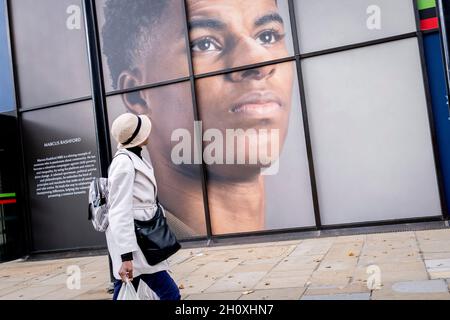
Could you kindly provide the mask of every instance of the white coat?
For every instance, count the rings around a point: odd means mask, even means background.
[[[143,160],[133,153],[125,149],[118,151],[128,155],[119,155],[114,158],[111,164],[108,177],[109,198],[108,200],[110,205],[109,214],[109,225],[106,231],[106,236],[108,248],[111,257],[113,268],[113,274],[116,279],[121,279],[118,273],[122,263],[121,255],[129,252],[133,252],[133,276],[136,277],[142,274],[150,274],[169,269],[169,264],[166,260],[154,266],[150,266],[147,262],[137,243],[134,226],[134,219],[142,221],[150,220],[156,214],[156,199],[157,187],[153,169],[150,163],[144,159]]]

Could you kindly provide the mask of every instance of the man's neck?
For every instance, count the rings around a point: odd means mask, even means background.
[[[213,233],[218,234],[234,233],[263,230],[265,225],[265,203],[264,180],[262,176],[257,175],[247,181],[236,181],[230,182],[223,179],[219,180],[212,179],[207,183],[208,201],[210,211]],[[154,159],[155,175],[162,177],[158,181],[159,199],[167,209],[188,225],[198,232],[203,234],[206,232],[204,210],[203,196],[200,177],[193,178],[179,170],[174,169],[172,164],[161,165],[160,159]]]

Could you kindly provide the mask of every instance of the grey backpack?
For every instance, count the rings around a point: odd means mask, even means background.
[[[99,178],[95,177],[91,183],[89,189],[89,197],[88,218],[92,223],[95,230],[101,232],[105,232],[109,225],[108,215],[109,209],[109,205],[108,200],[109,196],[108,183],[108,178],[103,177]],[[121,154],[125,155],[131,159],[127,153],[119,152],[114,158]]]

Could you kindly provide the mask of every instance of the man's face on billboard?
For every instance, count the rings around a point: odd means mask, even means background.
[[[224,132],[228,129],[242,129],[247,142],[243,150],[234,149],[236,157],[241,153],[246,160],[246,164],[250,164],[251,148],[256,148],[249,143],[250,139],[258,140],[256,149],[272,150],[272,143],[283,144],[287,131],[292,95],[293,63],[283,63],[211,77],[203,78],[196,81],[199,110],[205,130],[212,128]],[[188,0],[191,49],[195,72],[202,73],[274,60],[288,56],[288,50],[284,39],[285,35],[284,24],[275,0]],[[247,166],[234,166],[233,170],[228,166],[213,165],[208,168],[218,175],[242,177],[246,173],[251,174]],[[260,130],[273,131],[273,128],[279,130],[279,138],[263,139]],[[256,133],[250,133],[247,129],[257,129]],[[251,165],[257,169],[262,164]],[[223,150],[225,154],[231,150]]]
[[[284,40],[285,34],[284,23],[278,9],[276,0],[188,0],[190,35],[191,47],[195,72],[197,74],[267,61],[285,57],[289,54]]]
[[[267,61],[288,56],[288,52],[284,37],[284,25],[275,0],[188,0],[190,35],[190,43],[195,72],[200,73]],[[293,63],[283,63],[196,80],[199,109],[204,131],[210,128],[218,129],[225,134],[226,129],[278,129],[280,139],[277,143],[283,143],[287,130],[291,103],[293,76]],[[183,49],[184,39],[183,25],[184,13],[178,2],[174,1],[165,10],[161,19],[163,23],[158,30],[154,29],[148,32],[162,32],[161,36],[153,36],[146,40],[152,40],[146,47],[146,54],[135,72],[141,79],[141,84],[150,83],[155,76],[165,72],[174,73],[176,69],[185,67],[186,53]],[[180,90],[176,85],[159,89],[145,90],[141,94],[146,107],[137,112],[147,113],[155,123],[150,146],[156,150],[165,150],[164,154],[169,155],[173,144],[170,140],[173,130],[180,128],[189,128],[193,137],[192,123],[188,123],[192,113],[191,98],[189,90]],[[229,168],[217,168],[219,174],[229,175]],[[270,150],[271,139],[258,146]]]

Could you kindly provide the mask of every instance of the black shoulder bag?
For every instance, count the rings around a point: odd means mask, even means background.
[[[157,198],[157,210],[154,217],[150,220],[146,221],[142,221],[134,220],[135,226],[135,230],[138,244],[144,255],[149,265],[155,265],[167,259],[179,250],[181,246],[177,240],[176,237],[170,229],[162,208]]]

